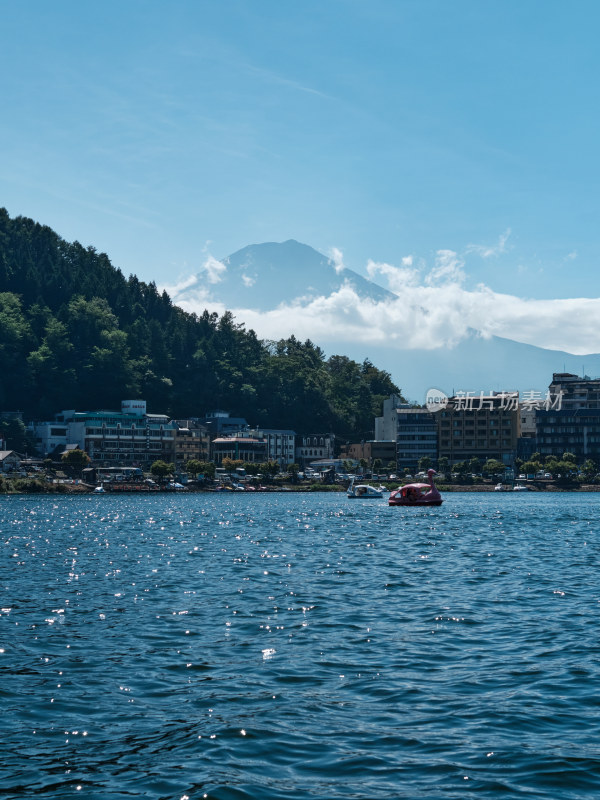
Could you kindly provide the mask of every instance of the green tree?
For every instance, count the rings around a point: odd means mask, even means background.
[[[426,471],[432,467],[432,459],[428,456],[424,456],[419,459],[418,463],[418,467],[420,471]]]
[[[489,476],[502,474],[505,470],[505,466],[503,462],[502,462],[497,459],[489,459],[483,464],[482,471]]]
[[[452,473],[458,475],[457,479],[459,483],[468,483],[472,481],[469,475],[470,471],[470,467],[469,462],[465,461],[459,461],[454,463],[452,467]]]
[[[84,451],[78,448],[67,451],[62,454],[61,459],[62,464],[67,467],[72,468],[81,476],[84,468],[88,466],[91,460],[88,454]]]
[[[20,401],[30,388],[29,370],[27,368],[26,355],[35,342],[34,336],[23,310],[22,303],[17,295],[4,291],[0,296],[0,374],[3,378],[0,382],[0,408],[16,410],[21,407]]]
[[[471,473],[478,474],[482,472],[482,464],[481,460],[477,457],[472,457],[469,462],[469,469]]]
[[[278,461],[270,460],[263,465],[263,472],[270,476],[272,478],[276,476],[280,471],[280,467]]]
[[[560,471],[559,466],[559,460],[554,456],[547,456],[545,462],[544,467],[548,472],[554,476]]]
[[[243,460],[236,459],[232,459],[228,457],[224,457],[222,461],[222,467],[229,473],[234,473],[237,468],[242,468],[244,464]]]
[[[174,465],[166,462],[163,460],[157,460],[151,464],[150,470],[151,474],[156,477],[160,480],[164,480],[166,477],[174,472]]]
[[[34,391],[40,399],[38,408],[41,417],[49,417],[58,409],[69,407],[76,389],[76,377],[75,370],[70,367],[73,346],[69,339],[68,332],[66,326],[50,314],[46,322],[43,339],[41,345],[27,356],[27,361],[31,374]]]
[[[298,483],[298,475],[300,468],[297,463],[293,463],[287,466],[287,470],[291,477],[293,483]]]
[[[6,443],[6,449],[15,451],[21,454],[30,454],[35,452],[35,442],[31,435],[27,430],[23,422],[19,417],[7,420],[0,420],[0,439],[4,439]]]
[[[588,458],[582,465],[581,470],[583,476],[586,480],[590,480],[596,475],[597,471],[597,467],[594,461]]]
[[[202,461],[195,459],[189,459],[185,464],[185,468],[188,473],[196,477],[200,474],[203,476],[204,480],[209,480],[214,479],[215,473],[215,466],[213,462]]]
[[[44,419],[65,408],[89,409],[116,408],[123,397],[145,397],[149,410],[182,418],[222,407],[260,426],[293,428],[300,434],[324,431],[345,439],[371,439],[374,417],[379,416],[384,398],[399,393],[389,374],[366,360],[360,364],[345,356],[329,355],[308,339],[303,342],[292,336],[275,342],[259,340],[255,332],[238,323],[230,312],[190,314],[173,305],[167,294],[133,276],[126,278],[112,266],[107,256],[77,242],[65,242],[50,229],[22,216],[11,220],[5,208],[0,213],[0,374],[11,378],[0,382],[0,409],[21,409],[28,418]]]
[[[279,472],[279,466],[278,462],[274,461],[269,461],[260,463],[260,473],[271,481]]]
[[[374,458],[372,466],[373,470],[375,473],[379,473],[381,471],[383,464],[382,460],[379,458]]]
[[[447,457],[443,456],[438,459],[438,468],[441,473],[446,473],[448,472],[449,464],[449,460]]]

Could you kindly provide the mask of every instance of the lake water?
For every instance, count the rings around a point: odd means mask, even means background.
[[[462,800],[469,797],[568,800],[600,797],[600,494],[447,494],[442,508],[388,508],[386,501],[349,501],[342,495],[265,494],[0,498],[0,693],[2,713],[0,796],[97,800],[215,800],[323,798]]]

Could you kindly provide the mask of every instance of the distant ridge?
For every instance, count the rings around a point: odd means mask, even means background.
[[[553,372],[570,372],[581,375],[584,368],[587,376],[600,377],[600,354],[575,355],[562,351],[550,350],[498,337],[486,339],[474,333],[453,348],[442,348],[435,350],[399,350],[391,347],[366,345],[359,343],[336,341],[328,343],[328,347],[337,352],[343,351],[353,359],[369,358],[381,368],[387,370],[409,400],[424,403],[427,388],[439,388],[449,395],[456,391],[480,392],[517,390],[521,392],[538,391],[545,393],[552,379]]]
[[[546,391],[554,372],[566,371],[581,374],[584,367],[588,374],[600,375],[600,354],[577,356],[566,352],[550,350],[498,337],[484,338],[473,332],[456,346],[429,350],[406,350],[393,341],[375,344],[334,337],[327,342],[320,342],[328,354],[342,353],[358,361],[367,358],[389,373],[410,399],[422,402],[428,388],[437,387],[450,394],[453,390],[477,392],[495,390]],[[291,239],[281,243],[272,242],[248,245],[221,261],[226,268],[222,280],[209,288],[213,297],[235,311],[241,321],[240,311],[247,308],[265,312],[301,297],[327,296],[336,291],[347,281],[352,284],[359,296],[379,301],[394,299],[396,295],[348,268],[337,269],[333,261],[306,244]],[[185,291],[175,298],[175,302],[185,301]]]

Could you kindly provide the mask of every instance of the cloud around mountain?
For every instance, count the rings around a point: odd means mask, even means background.
[[[281,244],[271,243],[250,246],[222,261],[209,257],[197,275],[184,278],[176,284],[163,286],[175,302],[186,310],[201,313],[206,308],[220,312],[229,310],[262,338],[277,339],[292,334],[302,339],[309,338],[320,344],[344,341],[390,347],[396,350],[432,350],[456,346],[476,333],[484,338],[495,336],[543,348],[582,354],[600,351],[599,298],[582,298],[537,300],[499,293],[482,284],[474,288],[465,288],[466,272],[464,258],[452,250],[437,251],[434,264],[417,263],[410,257],[403,258],[399,266],[371,261],[365,267],[370,280],[344,267],[342,252],[334,250],[329,258],[306,246],[292,240]]]

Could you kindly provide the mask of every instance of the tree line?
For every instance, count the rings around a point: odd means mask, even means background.
[[[301,434],[328,430],[345,439],[371,437],[374,417],[381,414],[382,400],[399,390],[389,374],[366,360],[360,364],[340,354],[326,357],[322,349],[309,340],[302,342],[293,336],[277,341],[259,340],[254,331],[237,322],[230,312],[191,314],[174,305],[167,294],[131,275],[126,279],[103,252],[61,239],[53,230],[25,217],[11,218],[5,208],[0,210],[0,375],[0,411],[21,410],[26,419],[50,419],[61,409],[91,410],[120,408],[121,398],[145,398],[149,411],[177,418],[200,416],[219,407],[260,427],[290,428]]]

